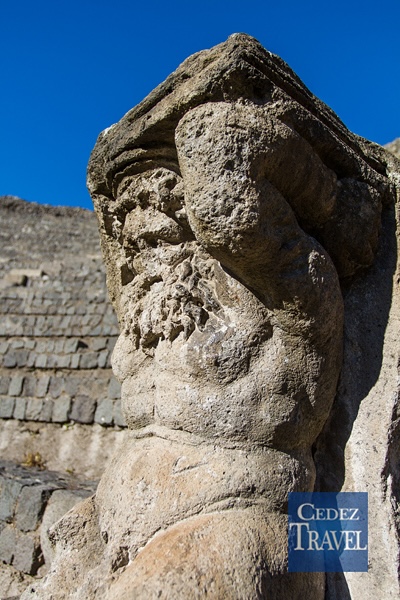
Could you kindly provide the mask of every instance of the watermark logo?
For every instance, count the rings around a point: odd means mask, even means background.
[[[304,493],[294,492],[289,494],[288,571],[293,572],[366,572],[368,568],[368,494],[363,492],[344,492],[338,493],[312,492]]]

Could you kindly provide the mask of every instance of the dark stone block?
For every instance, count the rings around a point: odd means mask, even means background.
[[[24,420],[25,418],[27,401],[24,397],[20,397],[15,399],[15,405],[13,415],[13,419]]]
[[[22,484],[19,482],[2,476],[0,480],[0,521],[11,523],[13,518],[18,497],[22,489]]]
[[[10,377],[0,377],[0,395],[6,395],[8,391],[10,382]]]
[[[42,408],[38,420],[44,422],[51,422],[52,420],[53,406],[53,400],[49,398],[45,398],[42,402]]]
[[[15,375],[15,376],[11,378],[10,386],[9,387],[8,394],[11,396],[19,396],[21,395],[24,379],[23,377],[19,375]]]
[[[75,398],[71,412],[70,416],[71,420],[81,423],[89,424],[93,423],[96,406],[96,400],[85,395],[80,395]]]
[[[94,352],[87,352],[83,354],[82,354],[80,362],[80,368],[83,369],[93,369],[97,368],[97,366],[98,354]]]
[[[0,398],[0,418],[5,418],[3,419],[12,418],[13,413],[14,411],[15,402],[15,398],[13,397],[6,397],[4,398]]]
[[[14,556],[17,543],[17,536],[14,527],[7,525],[0,533],[0,560],[7,564],[12,564]]]
[[[16,356],[17,366],[19,367],[23,367],[27,365],[29,354],[29,350],[25,349],[21,349],[23,350],[19,350],[16,352]]]
[[[50,377],[47,375],[44,376],[39,378],[37,383],[36,394],[37,397],[42,398],[46,396],[49,387]]]
[[[31,397],[35,396],[36,390],[37,380],[35,376],[31,375],[28,375],[24,377],[23,394],[25,396]]]
[[[7,368],[13,368],[17,366],[17,359],[15,351],[9,351],[4,357],[3,362],[3,366]]]
[[[114,425],[120,426],[121,427],[125,427],[127,426],[121,410],[121,401],[119,400],[115,400],[114,402],[113,413],[113,417]]]
[[[28,420],[39,421],[43,405],[43,400],[39,398],[29,398],[27,401],[25,416],[25,419]]]
[[[59,397],[63,391],[64,389],[65,382],[64,378],[60,377],[56,377],[52,376],[50,381],[49,390],[50,395],[54,398],[54,399]]]
[[[110,380],[108,388],[108,397],[112,399],[115,399],[120,398],[121,392],[121,386],[119,382],[113,377]]]
[[[17,540],[14,557],[12,564],[14,568],[24,573],[31,575],[35,575],[38,569],[43,563],[43,557],[40,546],[39,540],[30,535],[19,534]]]
[[[98,368],[104,368],[108,367],[109,359],[108,361],[109,356],[109,352],[106,350],[104,351],[99,353],[98,358],[97,364]]]
[[[100,400],[97,404],[94,420],[97,423],[101,425],[111,425],[113,422],[113,400],[107,398],[104,399]]]
[[[71,401],[70,397],[66,396],[67,395],[63,395],[53,402],[52,422],[57,423],[64,423],[70,421],[70,415]]]
[[[35,485],[31,486],[24,486],[18,500],[18,504],[15,516],[15,524],[18,529],[24,532],[35,530],[38,526],[48,500],[54,488],[50,485]]]

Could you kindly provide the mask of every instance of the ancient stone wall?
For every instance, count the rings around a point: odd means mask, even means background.
[[[28,205],[19,199],[3,198],[0,205],[1,216],[0,295],[1,299],[0,342],[0,418],[59,423],[76,423],[124,426],[119,405],[119,387],[111,372],[110,359],[117,333],[116,317],[106,298],[104,273],[98,247],[95,217],[90,212],[79,209],[64,209]]]
[[[107,460],[114,450],[117,432],[125,426],[120,409],[120,386],[112,375],[110,361],[118,330],[117,320],[107,298],[104,273],[98,241],[96,218],[92,212],[75,208],[63,208],[37,205],[9,196],[0,199],[0,454],[0,598],[12,597],[24,589],[33,576],[43,575],[51,561],[51,547],[46,535],[47,528],[79,501],[93,493]]]

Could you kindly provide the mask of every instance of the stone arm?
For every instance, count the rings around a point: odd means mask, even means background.
[[[342,327],[342,301],[336,270],[328,254],[314,238],[306,234],[299,224],[302,219],[317,225],[327,219],[334,206],[336,189],[336,175],[324,165],[310,145],[293,130],[278,120],[269,117],[266,108],[243,104],[212,103],[192,109],[181,120],[176,131],[176,146],[185,188],[185,203],[190,225],[200,243],[234,276],[250,289],[273,313],[279,326],[288,332],[308,337],[316,335],[323,344]]]

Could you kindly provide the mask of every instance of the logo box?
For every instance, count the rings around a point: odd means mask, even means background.
[[[368,494],[364,492],[342,492],[338,493],[316,492],[293,492],[289,494],[288,511],[288,572],[368,572]]]

